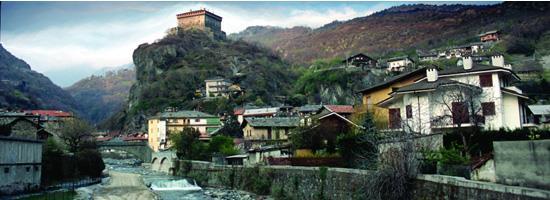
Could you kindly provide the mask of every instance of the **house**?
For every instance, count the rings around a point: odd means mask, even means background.
[[[386,108],[381,107],[377,106],[377,103],[386,99],[390,97],[390,93],[392,92],[393,88],[396,88],[411,84],[417,80],[425,76],[426,67],[423,67],[410,72],[404,73],[390,78],[383,82],[364,89],[357,92],[362,94],[362,101],[363,109],[373,114],[374,119],[376,119],[378,128],[387,127],[388,112]]]
[[[32,115],[40,116],[40,121],[43,122],[55,122],[64,121],[62,120],[73,118],[73,115],[69,112],[67,112],[59,110],[26,110],[25,113]]]
[[[39,124],[23,116],[1,115],[0,118],[0,156],[0,180],[0,194],[10,194],[18,192],[24,192],[33,190],[37,190],[40,186],[41,176],[42,156],[43,142],[50,134],[46,132]]]
[[[387,60],[387,64],[388,66],[387,70],[390,71],[394,72],[397,71],[403,71],[405,68],[414,64],[414,61],[407,56],[403,56],[399,57],[394,57]]]
[[[165,150],[170,146],[169,135],[181,131],[186,127],[190,127],[199,131],[201,140],[209,140],[210,136],[220,129],[221,125],[219,117],[205,113],[197,111],[183,110],[185,111],[164,112],[152,117],[148,119],[148,134],[147,136],[149,145],[154,151]]]
[[[295,117],[282,117],[260,118],[251,117],[249,118],[245,118],[243,123],[241,126],[243,130],[244,137],[245,143],[245,148],[256,148],[268,144],[278,143],[281,144],[287,142],[290,131],[295,128],[299,125],[299,118]]]
[[[346,64],[346,66],[360,67],[363,68],[367,67],[371,67],[371,68],[376,66],[377,62],[376,60],[362,53],[360,53],[349,57],[342,61],[343,64]]]
[[[525,103],[528,98],[516,87],[510,84],[520,79],[512,70],[510,65],[505,65],[503,55],[494,55],[492,59],[492,65],[485,65],[474,63],[470,57],[463,57],[463,67],[453,67],[440,71],[434,66],[426,70],[426,76],[409,85],[398,88],[391,92],[390,97],[378,103],[378,106],[388,108],[388,128],[392,130],[428,134],[458,128],[477,126],[487,130],[491,130],[503,128],[513,129],[525,127],[530,125],[529,110]]]
[[[337,136],[342,134],[347,133],[353,128],[362,127],[349,119],[351,115],[354,111],[353,106],[345,105],[327,105],[318,113],[314,115],[307,117],[301,119],[302,125],[306,125],[311,126],[311,129],[309,130],[319,134],[330,143],[335,143]]]
[[[216,97],[220,96],[227,97],[229,92],[228,88],[231,84],[230,82],[225,79],[221,78],[211,78],[213,79],[209,79],[205,80],[205,93],[206,97]]]
[[[419,53],[418,56],[419,60],[425,62],[434,61],[439,59],[440,58],[438,54],[436,53]]]
[[[532,112],[534,116],[534,123],[537,124],[550,124],[550,105],[529,105],[528,107]]]
[[[493,31],[484,32],[486,33],[479,34],[480,40],[482,42],[493,42],[498,41],[500,40],[499,33],[500,35],[500,31],[496,30],[491,30]]]

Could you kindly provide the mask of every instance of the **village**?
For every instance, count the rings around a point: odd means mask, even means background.
[[[69,111],[53,110],[3,110],[0,114],[0,172],[0,194],[20,194],[29,191],[37,191],[44,187],[44,176],[54,179],[44,168],[58,168],[42,155],[52,159],[50,138],[69,148],[67,156],[58,155],[58,159],[77,159],[79,163],[95,163],[102,158],[130,157],[141,161],[136,164],[161,173],[192,178],[204,186],[227,186],[228,182],[219,177],[237,169],[254,169],[259,171],[247,175],[260,177],[268,173],[274,188],[268,184],[266,189],[255,189],[251,192],[275,196],[274,191],[291,192],[290,186],[280,185],[292,178],[284,178],[281,171],[288,168],[288,173],[298,169],[317,175],[313,170],[325,171],[321,182],[331,181],[331,186],[314,186],[330,188],[333,193],[320,193],[322,197],[328,199],[351,199],[352,188],[339,190],[335,174],[339,173],[365,181],[369,178],[358,170],[382,170],[388,164],[392,169],[414,160],[416,178],[425,184],[452,184],[456,187],[466,186],[477,194],[505,199],[550,199],[548,148],[550,144],[550,106],[547,101],[534,102],[515,84],[541,76],[542,68],[527,66],[516,67],[509,63],[504,55],[490,50],[507,33],[496,30],[479,30],[479,41],[443,49],[417,49],[416,55],[376,58],[369,56],[369,52],[357,52],[340,60],[339,64],[318,70],[331,72],[340,70],[372,74],[385,78],[354,92],[357,100],[355,104],[322,103],[295,105],[285,104],[260,106],[251,102],[243,103],[228,113],[208,113],[200,108],[182,110],[177,106],[167,106],[163,111],[147,117],[142,130],[123,132],[119,130],[97,130],[78,123],[82,120]],[[226,34],[221,29],[222,17],[204,9],[177,14],[178,27],[168,30],[167,35],[189,30],[202,30],[215,39],[226,40]],[[248,93],[247,89],[229,77],[216,76],[206,79],[194,92],[194,99],[206,102],[235,98]],[[71,188],[99,183],[104,165],[102,160],[100,170],[76,168],[80,181]],[[246,182],[246,174],[232,175],[230,187],[246,190],[232,185]],[[74,166],[61,165],[60,169],[73,170]],[[298,185],[314,184],[305,178]],[[76,177],[63,172],[58,178]],[[87,148],[96,149],[101,155],[88,152]],[[208,169],[222,171],[210,174],[204,174]],[[252,183],[255,187],[263,184],[260,180]],[[491,191],[491,194],[482,194],[481,190]],[[429,198],[428,192],[420,193]],[[468,196],[474,199],[481,196]]]

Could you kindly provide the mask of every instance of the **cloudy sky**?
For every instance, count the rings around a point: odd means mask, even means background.
[[[194,9],[205,8],[223,17],[222,28],[227,34],[238,32],[251,25],[267,25],[284,27],[305,26],[315,28],[336,20],[346,20],[370,14],[392,6],[403,4],[399,2],[1,2],[1,8],[0,41],[8,51],[29,63],[33,69],[48,76],[57,84],[61,86],[68,86],[78,80],[103,69],[132,63],[132,52],[140,44],[153,41],[162,37],[168,28],[176,26],[176,14]]]

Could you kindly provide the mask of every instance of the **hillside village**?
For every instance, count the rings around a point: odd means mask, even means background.
[[[412,52],[394,52],[376,57],[365,51],[315,62],[301,70],[303,76],[281,75],[294,69],[263,47],[251,45],[243,41],[230,41],[222,30],[222,17],[206,9],[200,9],[176,15],[177,27],[167,30],[165,37],[152,44],[142,44],[133,52],[137,80],[130,91],[127,107],[112,116],[97,129],[78,123],[83,121],[71,110],[5,109],[0,113],[0,155],[12,154],[17,156],[0,159],[0,164],[6,181],[0,184],[0,194],[12,194],[37,190],[58,180],[79,177],[96,183],[105,165],[101,162],[97,169],[87,168],[77,175],[65,174],[53,175],[52,158],[90,160],[81,162],[98,163],[101,157],[122,150],[124,155],[138,157],[150,170],[192,178],[204,186],[227,186],[220,174],[202,174],[204,169],[223,171],[220,167],[238,166],[258,171],[249,180],[254,187],[245,185],[247,178],[231,178],[231,187],[261,194],[278,195],[273,191],[293,191],[280,182],[290,181],[272,170],[301,166],[324,170],[323,184],[327,175],[339,173],[369,179],[354,170],[388,171],[397,176],[413,172],[395,166],[414,164],[418,169],[413,170],[417,180],[439,184],[455,180],[474,181],[476,193],[488,182],[503,188],[519,186],[539,191],[541,195],[485,189],[496,193],[495,197],[548,198],[550,186],[548,174],[539,170],[549,166],[548,151],[540,150],[550,145],[550,107],[548,95],[537,92],[546,80],[546,67],[526,61],[519,67],[508,60],[514,57],[500,49],[507,33],[500,30],[471,30],[478,41],[443,48],[417,49]],[[358,188],[342,188],[336,184],[331,189],[345,191],[331,196],[321,196],[330,199],[344,199]],[[50,150],[41,146],[55,146],[53,141],[70,150]],[[224,54],[212,59],[226,64],[202,61],[219,52]],[[267,189],[258,189],[266,176],[271,176]],[[327,81],[333,88],[313,88],[323,85],[313,80]],[[403,198],[390,192],[378,197]],[[192,46],[197,38],[208,47]],[[173,54],[162,45],[177,46]],[[73,135],[65,129],[72,129],[84,134]],[[61,165],[65,170],[74,170],[75,166]],[[201,71],[192,71],[194,64],[200,65]],[[163,56],[182,53],[183,57]],[[172,79],[183,85],[170,84]],[[341,168],[352,168],[347,171],[337,171]],[[512,161],[521,158],[523,163]],[[383,177],[371,180],[391,179]]]

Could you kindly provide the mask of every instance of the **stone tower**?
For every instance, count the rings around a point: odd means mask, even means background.
[[[225,38],[225,33],[221,29],[221,25],[222,17],[210,12],[205,9],[197,10],[182,13],[177,15],[178,27],[185,30],[190,29],[198,29],[206,31],[210,31],[214,36],[218,38],[222,37]]]

